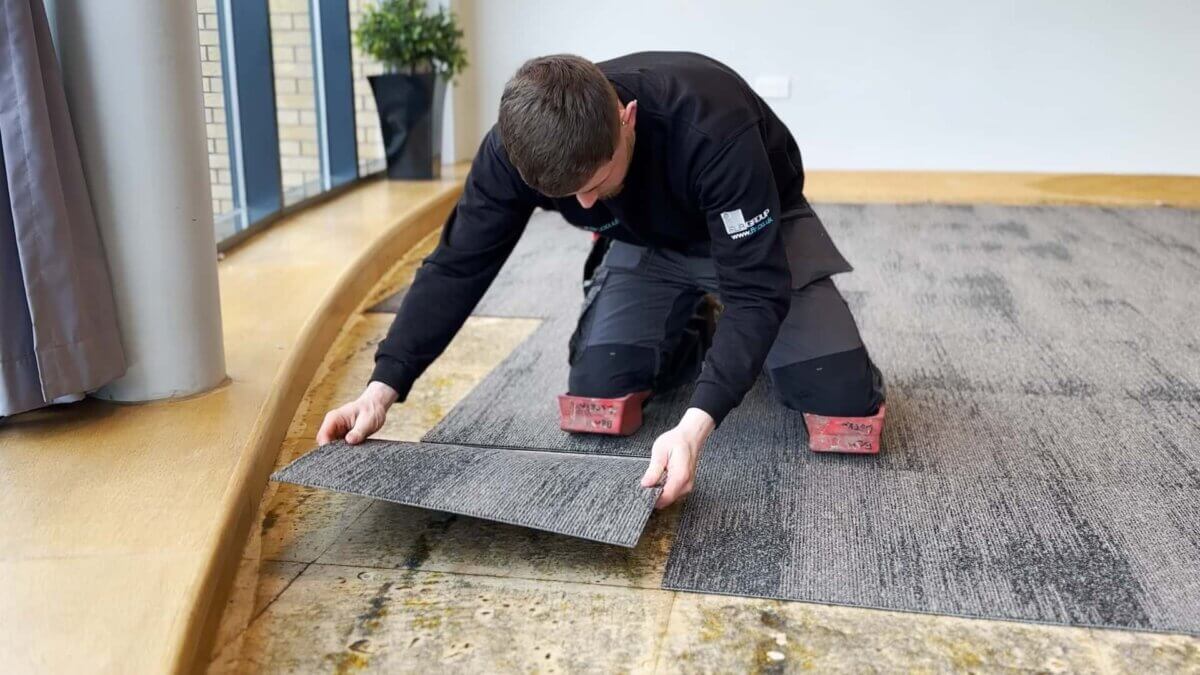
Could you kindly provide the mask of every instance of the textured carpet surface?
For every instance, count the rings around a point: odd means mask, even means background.
[[[569,367],[567,363],[567,344],[577,317],[568,315],[551,317],[421,440],[430,442],[494,446],[505,446],[586,453],[649,457],[650,445],[658,434],[674,425],[687,402],[685,391],[679,390],[651,400],[645,408],[646,417],[643,427],[632,436],[624,438],[585,434],[570,434],[560,429],[557,413],[557,396],[565,392]]]
[[[810,454],[801,416],[777,405],[763,380],[711,438],[700,465],[696,490],[687,501],[663,582],[669,588],[1018,620],[1200,633],[1200,300],[1200,212],[1168,209],[895,205],[819,205],[816,210],[857,271],[836,279],[859,319],[865,342],[888,380],[889,411],[881,456]],[[562,304],[545,308],[548,321],[426,436],[426,440],[645,457],[655,436],[675,423],[688,398],[684,389],[651,402],[643,431],[627,439],[568,435],[558,430],[553,397],[566,387],[566,345],[578,308]],[[579,263],[539,259],[532,288],[577,279]]]
[[[530,219],[526,230],[495,280],[473,312],[478,316],[546,318],[550,316],[578,313],[583,299],[580,283],[584,263],[591,248],[591,234],[567,225],[555,212],[537,211]],[[375,305],[366,311],[393,313],[398,311],[407,289],[403,288]]]
[[[338,441],[318,448],[273,474],[274,480],[372,497],[403,504],[524,526],[627,547],[636,545],[660,490],[640,488],[639,481],[648,463],[633,458],[369,440],[355,447]]]

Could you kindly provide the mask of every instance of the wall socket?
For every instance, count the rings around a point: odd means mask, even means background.
[[[783,75],[761,75],[755,77],[752,85],[754,90],[762,97],[766,99],[785,99],[790,97],[790,80],[789,76]]]

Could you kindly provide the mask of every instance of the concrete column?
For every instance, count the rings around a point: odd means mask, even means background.
[[[96,394],[103,398],[122,401],[141,401],[184,396],[210,389],[224,380],[225,369],[195,7],[190,0],[47,0],[47,9],[61,63],[67,97],[95,213],[111,271],[122,339],[130,365],[128,373]]]

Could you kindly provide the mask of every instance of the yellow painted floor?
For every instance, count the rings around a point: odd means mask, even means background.
[[[945,617],[844,607],[662,591],[660,584],[678,516],[678,507],[654,514],[640,545],[631,550],[515,527],[286,484],[273,486],[263,504],[257,538],[251,537],[211,667],[212,672],[712,672],[1200,672],[1200,638]],[[378,438],[417,440],[537,326],[533,319],[472,318],[444,355],[418,383],[409,402],[394,408]],[[346,325],[298,409],[276,465],[280,467],[315,446],[314,435],[325,411],[358,395],[370,374],[375,347],[386,332],[394,315],[360,313]],[[416,264],[436,243],[430,236],[390,272],[362,305],[369,306],[408,283]],[[812,200],[860,197],[833,177],[815,176]],[[941,195],[981,195],[985,186],[965,183]]]
[[[621,665],[632,670],[827,668],[880,663],[881,653],[919,669],[1025,664],[1035,669],[1084,668],[1111,661],[1131,668],[1182,667],[1200,653],[1194,639],[1030,626],[671,593],[656,589],[675,514],[656,515],[644,544],[631,552],[615,552],[557,537],[462,519],[449,522],[429,514],[293,489],[261,493],[270,466],[307,449],[324,408],[358,392],[373,348],[390,319],[353,314],[353,307],[420,228],[432,228],[427,218],[403,235],[402,218],[421,209],[447,209],[460,184],[454,179],[422,184],[371,183],[287,219],[236,249],[219,264],[229,382],[218,390],[188,399],[127,407],[90,401],[0,420],[0,672],[154,672],[190,666],[201,635],[223,582],[236,581],[216,642],[217,669],[264,665],[271,669],[429,668],[490,664],[492,669],[569,669],[576,665]],[[1200,178],[812,172],[808,194],[818,200],[1047,202],[1200,206]],[[533,327],[528,321],[474,319],[410,403],[394,412],[386,433],[417,438]],[[235,537],[252,517],[262,497],[262,506],[248,541]],[[392,272],[378,294],[412,268],[413,258]]]

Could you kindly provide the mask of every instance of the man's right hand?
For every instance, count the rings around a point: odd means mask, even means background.
[[[387,411],[398,398],[397,392],[389,386],[381,382],[371,381],[359,398],[327,413],[318,432],[316,439],[319,445],[324,445],[338,439],[345,438],[346,442],[353,445],[360,443],[383,426]]]

